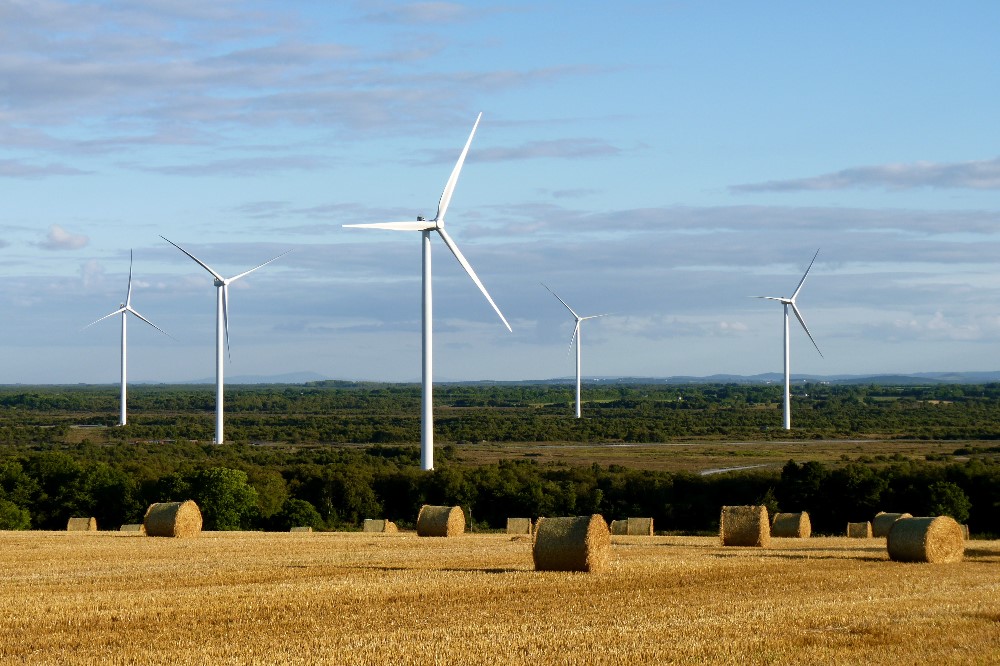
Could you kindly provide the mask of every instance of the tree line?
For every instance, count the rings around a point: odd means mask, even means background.
[[[122,524],[140,522],[150,502],[194,499],[202,509],[206,529],[286,530],[299,524],[321,529],[357,529],[365,518],[383,517],[411,527],[421,504],[462,505],[474,530],[502,529],[508,517],[531,517],[599,513],[609,520],[631,516],[653,516],[657,530],[699,534],[716,532],[722,505],[766,504],[770,511],[809,511],[815,533],[842,534],[847,521],[870,520],[878,510],[952,516],[978,534],[1000,535],[1000,465],[993,456],[973,455],[965,462],[940,465],[911,461],[875,466],[853,462],[837,469],[815,462],[788,462],[781,471],[752,471],[709,476],[630,469],[616,465],[575,466],[518,459],[477,466],[463,466],[456,461],[452,447],[441,447],[435,472],[420,472],[416,447],[371,446],[350,448],[229,445],[127,443],[4,447],[0,459],[0,529],[65,529],[69,516],[95,516],[102,529],[115,529]]]
[[[992,440],[1000,438],[1000,384],[903,386],[796,384],[793,393],[794,430],[781,430],[781,385],[708,385],[622,384],[601,382],[584,386],[584,419],[573,419],[571,386],[543,384],[445,384],[435,388],[436,438],[443,442],[661,442],[681,438],[754,440],[875,437],[883,438]],[[420,386],[338,382],[288,386],[237,386],[226,389],[227,435],[236,442],[402,444],[420,441]],[[130,393],[129,426],[112,428],[118,417],[118,396],[116,387],[0,387],[0,445],[67,440],[73,427],[96,426],[91,437],[122,442],[141,440],[211,440],[214,432],[214,390],[206,386],[135,386]]]

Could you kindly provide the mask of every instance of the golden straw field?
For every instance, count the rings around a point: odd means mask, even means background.
[[[614,537],[610,569],[600,574],[533,572],[530,538],[495,534],[420,539],[412,533],[204,533],[198,539],[160,539],[120,533],[2,532],[0,536],[3,587],[0,620],[0,664],[440,664],[827,663],[850,664],[1000,664],[1000,541],[968,541],[965,562],[941,565],[888,562],[884,539],[772,539],[770,549],[722,548],[717,537]]]

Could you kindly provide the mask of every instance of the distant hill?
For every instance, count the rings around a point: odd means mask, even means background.
[[[871,384],[900,386],[945,384],[983,384],[1000,382],[1000,370],[994,371],[959,372],[925,372],[905,374],[847,375],[814,375],[792,374],[792,383]],[[616,376],[584,377],[584,383],[629,384],[778,384],[784,382],[782,373],[765,373],[754,375],[717,374],[705,376],[638,377],[634,376]],[[315,372],[302,371],[273,375],[240,375],[226,378],[226,385],[257,385],[278,384],[365,388],[369,386],[393,384],[420,384],[419,379],[406,382],[392,382],[358,379],[347,380],[330,378]],[[438,380],[437,385],[566,385],[575,382],[574,377],[558,377],[545,379],[521,380],[472,380],[468,381]],[[214,385],[215,377],[178,382],[132,382],[138,384]]]

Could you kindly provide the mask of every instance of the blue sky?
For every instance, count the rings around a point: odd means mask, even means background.
[[[223,274],[237,274],[288,249],[294,252],[234,285],[231,294],[231,375],[308,371],[343,379],[412,380],[419,377],[420,249],[417,235],[341,228],[346,224],[429,217],[478,112],[484,113],[448,215],[448,229],[514,327],[510,334],[441,243],[435,244],[435,369],[439,379],[533,379],[572,375],[571,317],[539,283],[546,283],[582,314],[613,313],[583,325],[585,375],[751,374],[781,370],[781,307],[748,296],[790,294],[817,248],[822,250],[798,301],[824,358],[794,329],[792,371],[825,374],[1000,369],[1000,196],[1000,154],[995,137],[1000,108],[1000,5],[991,2],[775,3],[711,2],[252,2],[0,0],[0,246],[7,277],[0,285],[0,383],[115,382],[118,374],[118,326],[108,321],[80,330],[124,300],[130,250],[135,251],[133,307],[177,338],[171,341],[138,322],[130,325],[130,377],[135,381],[180,381],[214,376],[214,291],[209,275],[158,236],[180,243]]]

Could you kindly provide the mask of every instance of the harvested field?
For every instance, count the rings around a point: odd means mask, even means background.
[[[892,665],[916,663],[996,663],[1000,654],[1000,541],[968,541],[965,561],[940,566],[889,562],[884,543],[841,537],[775,541],[767,551],[723,548],[716,537],[622,537],[612,546],[610,567],[600,575],[533,571],[531,541],[512,541],[507,534],[468,534],[460,539],[423,539],[408,531],[393,535],[353,533],[203,533],[199,539],[140,539],[118,533],[0,532],[0,560],[3,564],[0,664],[266,664],[667,663],[855,663]]]

